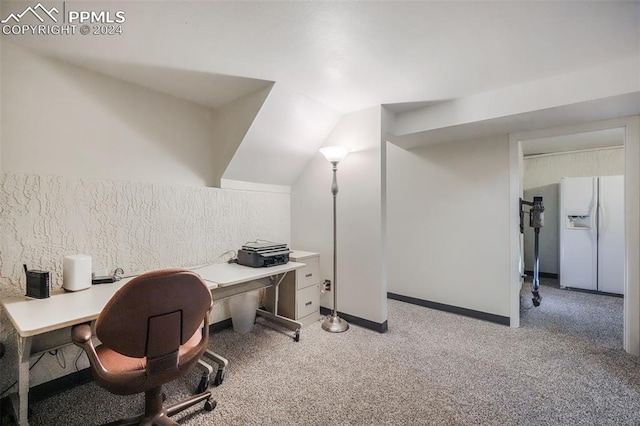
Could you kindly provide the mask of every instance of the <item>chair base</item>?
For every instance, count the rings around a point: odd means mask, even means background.
[[[211,400],[211,391],[203,392],[192,396],[186,399],[165,407],[162,406],[162,396],[161,387],[145,392],[145,413],[134,417],[119,420],[109,423],[103,426],[123,426],[127,425],[156,426],[173,426],[179,424],[171,419],[170,417],[200,402],[205,401],[204,410],[211,411],[216,407],[217,403],[215,400]]]

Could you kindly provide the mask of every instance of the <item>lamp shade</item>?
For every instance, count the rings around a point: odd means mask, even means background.
[[[327,160],[332,163],[337,163],[343,160],[351,150],[350,148],[342,146],[331,146],[325,147],[319,149],[320,153],[324,155]]]

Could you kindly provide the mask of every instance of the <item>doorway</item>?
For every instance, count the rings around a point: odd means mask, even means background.
[[[511,290],[511,326],[520,327],[520,271],[519,200],[520,196],[526,199],[525,189],[521,184],[525,178],[525,155],[530,158],[547,154],[559,156],[554,159],[545,161],[543,156],[538,162],[548,168],[550,163],[561,163],[559,152],[584,152],[573,156],[573,161],[580,156],[603,157],[610,157],[612,170],[607,174],[614,174],[621,171],[627,183],[625,191],[625,263],[623,348],[636,356],[640,353],[640,303],[637,299],[640,292],[638,259],[640,236],[638,194],[630,188],[637,188],[640,165],[638,164],[640,140],[640,118],[633,117],[510,135],[511,203],[512,209],[511,230],[511,270],[513,274]],[[543,174],[538,173],[538,183],[529,181],[525,186],[529,188],[537,188],[548,195],[545,204],[545,226],[541,231],[541,245],[540,270],[551,275],[559,273],[558,234],[559,223],[557,205],[558,193],[554,173],[562,173],[561,169],[552,172],[548,170]],[[582,175],[597,175],[598,171],[587,171],[588,167],[583,167]],[[588,143],[599,144],[598,150]],[[616,155],[621,163],[614,165]],[[569,154],[563,154],[565,160],[569,159]],[[593,142],[598,140],[607,140],[607,142]]]
[[[600,346],[614,349],[622,347],[623,337],[624,232],[623,178],[625,165],[624,150],[624,128],[618,127],[587,132],[525,140],[521,141],[523,156],[522,190],[524,199],[529,201],[542,196],[544,208],[544,226],[539,229],[539,293],[544,300],[534,308],[532,297],[535,229],[525,222],[523,251],[524,269],[526,276],[521,293],[521,326],[540,327],[580,337]],[[618,184],[615,190],[617,203],[598,209],[600,202],[608,201],[610,197],[602,197],[600,201],[592,183],[612,181]],[[561,212],[579,207],[589,215],[567,222]],[[615,248],[618,254],[615,258],[603,263],[608,248]],[[608,271],[601,263],[608,264],[610,274],[598,281],[599,273]],[[607,219],[607,226],[600,226],[598,219]],[[561,186],[569,199],[563,199]],[[579,294],[580,290],[593,292]],[[606,239],[609,234],[615,237]]]

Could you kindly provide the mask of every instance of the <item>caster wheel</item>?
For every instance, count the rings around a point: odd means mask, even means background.
[[[205,402],[204,409],[207,411],[213,411],[217,405],[217,401],[213,400],[214,401],[208,400]]]
[[[224,379],[224,369],[218,369],[218,370],[214,379],[213,386],[217,386],[221,385]]]
[[[207,374],[203,374],[200,381],[196,391],[196,393],[202,393],[204,392],[208,389],[209,385],[209,375]]]
[[[162,401],[165,402],[166,400],[166,395],[163,391],[162,393]]]
[[[300,338],[300,331],[298,330],[297,329],[295,333],[294,340],[295,342],[299,342]]]

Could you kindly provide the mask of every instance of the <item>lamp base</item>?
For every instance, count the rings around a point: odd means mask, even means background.
[[[336,333],[347,331],[349,327],[349,325],[347,322],[336,315],[331,315],[326,317],[322,324],[322,328],[326,331]]]

